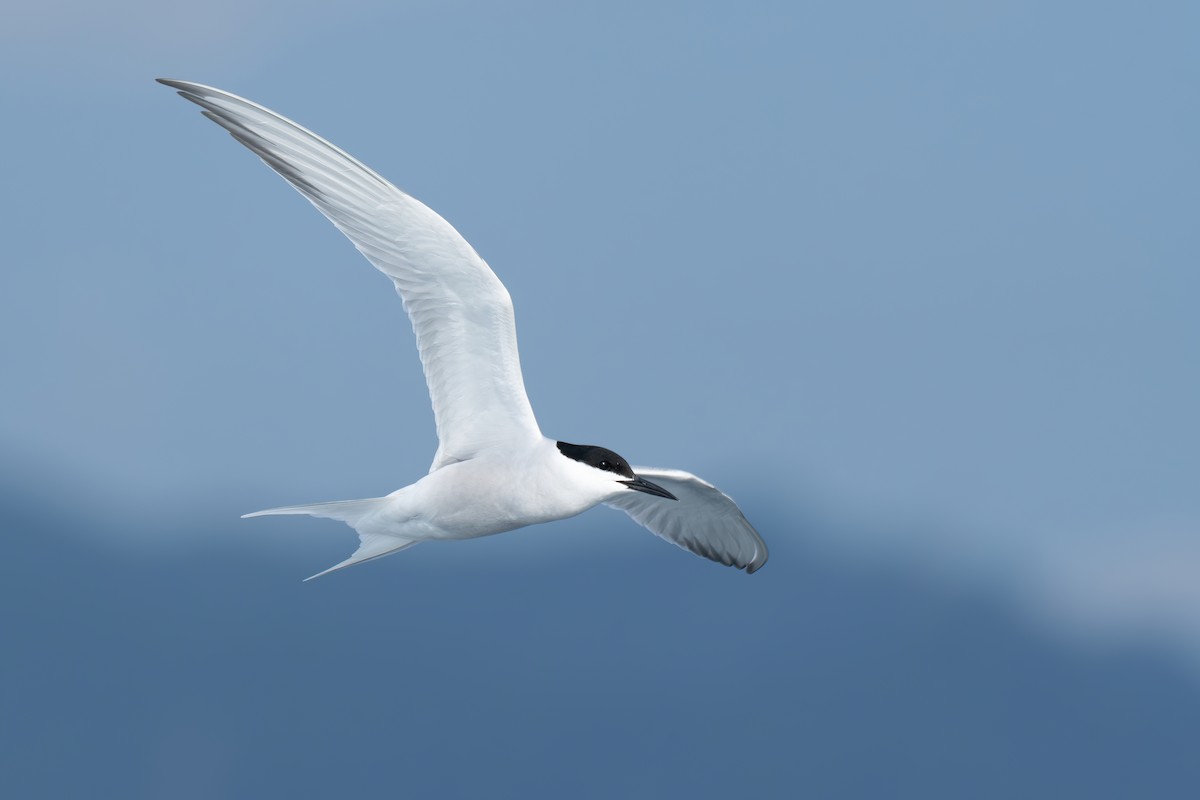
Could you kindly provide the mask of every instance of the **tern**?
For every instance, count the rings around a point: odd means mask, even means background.
[[[355,530],[361,543],[352,556],[313,577],[395,553],[424,541],[470,539],[571,517],[602,503],[621,510],[656,535],[707,559],[753,573],[767,561],[767,546],[731,498],[707,482],[685,471],[633,466],[612,450],[551,439],[542,435],[526,394],[519,359],[512,301],[507,290],[489,266],[445,219],[334,145],[269,109],[227,92],[196,83],[158,79],[190,101],[299,191],[353,243],[361,254],[392,281],[410,318],[433,407],[439,444],[428,475],[383,497],[273,508],[244,516],[305,515],[342,521]]]

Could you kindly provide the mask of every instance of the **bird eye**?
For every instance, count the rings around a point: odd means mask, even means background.
[[[600,468],[604,470],[611,470],[611,466],[610,462],[606,460],[602,460],[599,465]]]

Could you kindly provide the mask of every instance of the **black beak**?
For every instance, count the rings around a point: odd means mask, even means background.
[[[632,489],[650,494],[656,496],[674,500],[678,499],[671,493],[659,486],[640,477],[635,477],[634,480],[619,481]]]

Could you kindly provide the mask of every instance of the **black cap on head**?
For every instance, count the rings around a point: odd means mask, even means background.
[[[564,456],[599,469],[630,479],[635,478],[634,473],[626,460],[614,452],[602,447],[590,445],[577,445],[559,441],[556,446]]]
[[[675,496],[667,490],[636,475],[626,460],[614,452],[603,447],[588,445],[576,445],[559,441],[556,446],[564,456],[604,471],[610,472],[625,479],[618,481],[633,490],[677,501]]]

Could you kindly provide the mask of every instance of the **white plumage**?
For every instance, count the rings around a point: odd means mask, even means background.
[[[349,558],[320,574],[386,555],[426,540],[472,538],[572,516],[603,502],[621,509],[657,535],[707,558],[754,572],[768,559],[765,545],[731,499],[711,485],[686,472],[631,467],[618,455],[602,448],[556,442],[542,435],[526,395],[519,360],[512,303],[506,288],[474,249],[439,215],[330,143],[268,109],[224,91],[189,82],[160,80],[194,103],[302,193],[353,242],[356,248],[393,282],[411,319],[435,414],[439,445],[428,476],[385,497],[278,508],[247,515],[298,514],[342,520],[359,532],[360,548]]]

